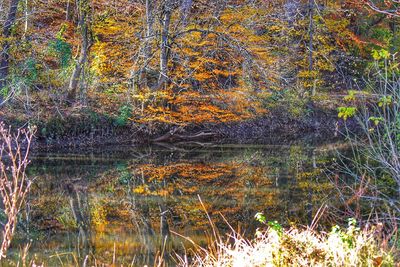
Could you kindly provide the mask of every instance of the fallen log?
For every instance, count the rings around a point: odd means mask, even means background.
[[[198,141],[206,139],[208,139],[217,135],[217,133],[210,131],[201,131],[191,135],[180,134],[176,132],[178,132],[178,128],[175,128],[160,137],[153,139],[152,142],[160,143],[163,142],[183,142],[188,141],[186,142]]]

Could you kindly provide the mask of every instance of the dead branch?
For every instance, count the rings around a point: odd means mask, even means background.
[[[34,134],[34,129],[18,129],[15,134],[12,133],[10,128],[5,127],[4,123],[0,122],[0,140],[1,144],[0,151],[0,192],[4,206],[4,210],[7,220],[4,226],[2,240],[0,250],[0,259],[5,258],[15,232],[19,212],[23,205],[30,188],[31,182],[26,175],[26,169],[29,163],[29,159],[28,158],[32,141]]]
[[[160,137],[154,139],[151,141],[158,143],[167,142],[188,141],[186,142],[193,141],[198,141],[206,139],[213,137],[217,135],[215,132],[207,131],[201,131],[191,135],[178,134],[177,132],[179,128],[174,128],[174,129],[165,134]]]

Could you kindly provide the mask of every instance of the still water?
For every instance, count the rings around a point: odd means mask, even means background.
[[[46,266],[76,265],[83,266],[86,259],[101,265],[112,263],[137,266],[153,265],[155,259],[163,250],[167,263],[174,265],[173,256],[175,252],[183,253],[183,245],[187,248],[191,245],[177,234],[189,237],[199,245],[204,245],[212,232],[205,209],[222,235],[231,232],[230,227],[250,237],[254,235],[255,229],[263,226],[253,219],[256,212],[263,212],[269,220],[276,220],[284,225],[297,224],[309,224],[320,206],[331,201],[333,189],[323,171],[335,155],[335,145],[311,146],[303,144],[288,146],[270,146],[232,145],[201,147],[150,146],[146,147],[110,147],[99,150],[59,153],[38,153],[33,156],[28,175],[35,178],[27,206],[22,213],[17,240],[11,252],[17,255],[22,245],[30,241],[29,256],[38,263],[44,262]]]

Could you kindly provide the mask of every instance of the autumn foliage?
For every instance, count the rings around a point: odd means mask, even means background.
[[[396,14],[372,13],[370,6],[385,10],[393,10],[396,2],[382,4],[371,1],[316,1],[311,7],[307,1],[229,1],[215,0],[209,1],[179,0],[136,1],[80,0],[53,0],[30,2],[17,1],[16,19],[9,36],[0,37],[3,48],[9,50],[10,57],[5,61],[10,68],[9,74],[2,79],[7,83],[1,90],[7,109],[23,111],[20,114],[42,114],[47,118],[49,110],[62,114],[74,113],[71,107],[87,108],[103,114],[117,116],[121,107],[128,106],[130,110],[129,122],[143,124],[163,123],[177,125],[223,123],[250,119],[268,114],[271,101],[283,98],[288,94],[296,98],[307,99],[319,92],[331,94],[358,86],[354,81],[360,77],[368,66],[371,51],[375,49],[394,49],[399,41],[397,28],[393,26],[397,21]],[[12,5],[8,1],[0,13],[0,22],[6,26],[7,12]],[[78,82],[71,90],[71,81]]]

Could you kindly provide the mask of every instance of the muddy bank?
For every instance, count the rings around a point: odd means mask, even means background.
[[[273,144],[289,144],[298,141],[315,143],[324,142],[337,139],[342,137],[341,133],[344,129],[344,121],[337,118],[337,112],[333,110],[328,111],[324,110],[314,110],[312,114],[301,117],[292,116],[288,113],[282,112],[276,110],[270,112],[267,116],[248,121],[226,125],[218,125],[218,132],[223,136],[224,142],[238,143]],[[349,120],[345,123],[353,130],[356,129],[354,121]]]
[[[161,123],[155,123],[144,125],[129,121],[123,124],[119,123],[114,118],[90,112],[85,112],[71,116],[56,117],[43,121],[31,121],[30,124],[37,126],[35,148],[40,150],[47,149],[70,148],[77,149],[108,145],[128,145],[152,143],[164,143],[171,144],[192,143],[200,145],[211,143],[263,144],[288,144],[299,142],[319,143],[340,138],[340,133],[344,128],[344,122],[337,119],[337,112],[333,110],[316,110],[305,116],[293,116],[288,113],[278,109],[270,112],[265,116],[246,121],[230,123],[178,126]],[[27,124],[25,123],[5,119],[4,121],[17,127]],[[349,120],[346,124],[353,128],[355,123]]]

